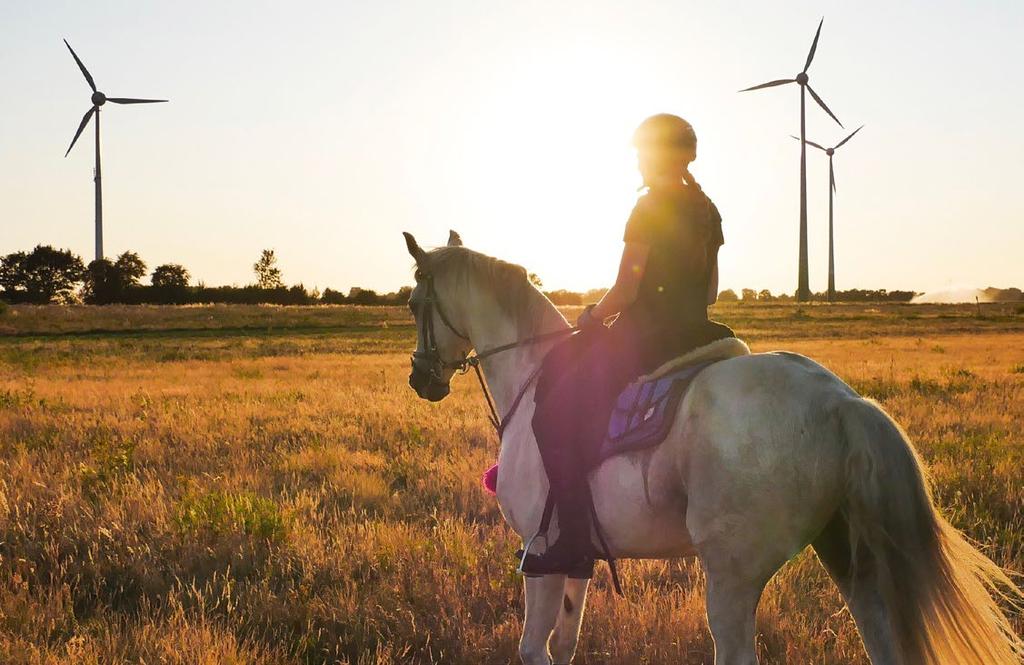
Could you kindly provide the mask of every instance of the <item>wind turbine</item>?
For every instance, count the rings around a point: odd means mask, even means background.
[[[802,71],[794,79],[780,79],[747,88],[739,91],[744,92],[794,83],[800,85],[800,133],[801,145],[800,168],[800,222],[798,286],[797,297],[799,301],[807,301],[810,297],[808,273],[807,220],[806,150],[805,137],[806,132],[805,113],[805,92],[809,92],[816,103],[834,120],[842,127],[841,123],[815,91],[810,86],[807,72],[815,54],[823,22],[822,17]]]
[[[826,148],[812,141],[805,140],[806,143],[826,153],[829,159],[829,252],[828,275],[828,288],[827,297],[829,302],[834,301],[835,295],[834,264],[833,219],[833,195],[836,190],[833,162],[833,157],[836,150],[847,142],[862,129],[863,125],[832,147]],[[800,140],[797,136],[792,136],[795,140]]]
[[[102,211],[101,170],[100,145],[100,107],[109,101],[118,104],[137,104],[166,102],[167,100],[107,97],[104,93],[98,91],[93,78],[68,42],[64,39],[66,45],[89,85],[92,90],[91,101],[92,106],[85,114],[65,155],[68,155],[91,118],[95,115],[95,169],[94,173],[95,195],[95,252],[97,261],[103,258]]]

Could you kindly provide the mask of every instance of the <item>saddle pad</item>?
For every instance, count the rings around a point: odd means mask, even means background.
[[[618,397],[610,419],[607,434],[601,446],[598,462],[615,455],[656,445],[664,439],[671,427],[680,401],[696,376],[716,360],[702,362],[679,369],[651,381],[638,381],[627,386]]]

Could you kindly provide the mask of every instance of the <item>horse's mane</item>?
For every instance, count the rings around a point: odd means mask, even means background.
[[[428,252],[430,269],[436,275],[443,273],[450,276],[456,288],[467,289],[471,283],[490,292],[499,306],[518,323],[520,336],[525,337],[537,334],[538,328],[547,320],[552,310],[556,311],[551,303],[529,280],[527,270],[521,266],[477,252],[461,246],[444,246]]]

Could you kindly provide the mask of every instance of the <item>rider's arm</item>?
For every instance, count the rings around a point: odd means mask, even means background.
[[[707,303],[708,305],[712,305],[716,303],[719,283],[719,273],[717,257],[715,257],[708,284]]]
[[[636,299],[641,281],[643,277],[651,246],[637,242],[626,242],[623,251],[616,281],[612,288],[605,294],[593,309],[591,313],[595,319],[602,320],[619,313]]]
[[[710,306],[717,302],[717,296],[719,285],[719,277],[718,254],[720,248],[724,243],[724,238],[722,230],[722,219],[716,205],[708,198],[710,218],[712,226],[712,234],[708,250],[709,261],[711,262],[711,269],[708,282],[707,304]]]

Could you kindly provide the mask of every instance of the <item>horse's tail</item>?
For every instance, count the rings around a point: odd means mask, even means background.
[[[1024,643],[1015,633],[994,596],[1013,603],[1024,596],[1019,588],[1000,567],[976,549],[935,510],[923,468],[905,433],[877,404],[864,398],[846,401],[838,409],[847,443],[845,515],[848,521],[852,565],[862,565],[873,574],[888,614],[896,649],[905,665],[997,665],[1022,663]]]

